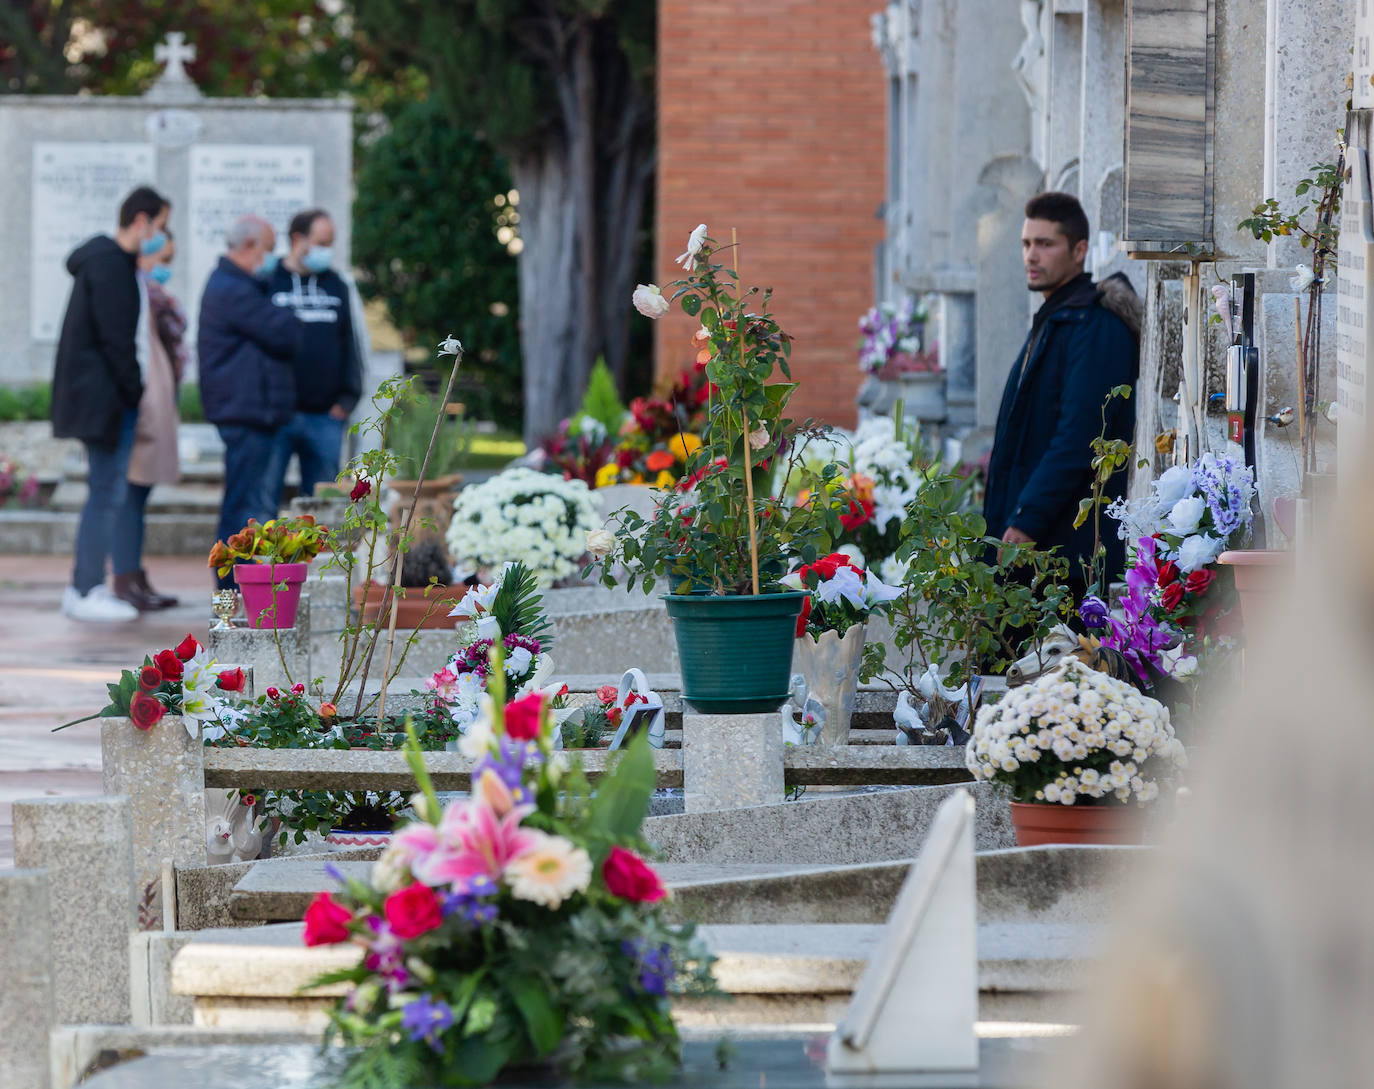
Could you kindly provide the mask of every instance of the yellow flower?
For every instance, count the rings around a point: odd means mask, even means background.
[[[613,485],[617,482],[620,472],[619,466],[614,463],[608,463],[597,470],[595,478],[595,486],[599,488]]]
[[[702,441],[696,434],[684,433],[675,436],[669,440],[669,449],[676,457],[679,462],[685,463],[692,454],[701,447]]]
[[[644,479],[643,475],[639,473],[635,473],[631,478],[630,483],[635,484],[644,484]]]
[[[655,487],[661,489],[668,489],[674,486],[676,479],[671,472],[664,470],[659,473],[654,483]]]

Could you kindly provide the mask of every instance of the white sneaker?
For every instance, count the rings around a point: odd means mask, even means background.
[[[137,619],[139,612],[133,605],[116,598],[103,583],[93,588],[84,596],[78,593],[73,586],[68,586],[64,591],[61,609],[67,617],[84,622],[124,622]]]

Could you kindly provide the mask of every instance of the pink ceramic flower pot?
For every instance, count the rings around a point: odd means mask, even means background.
[[[242,596],[246,615],[252,627],[262,629],[287,629],[294,626],[301,591],[310,566],[305,563],[281,564],[236,564],[234,571],[235,579]]]
[[[1248,624],[1257,623],[1262,616],[1269,600],[1282,586],[1292,568],[1294,554],[1278,550],[1233,550],[1221,553],[1217,562],[1232,569],[1238,595],[1242,620]]]

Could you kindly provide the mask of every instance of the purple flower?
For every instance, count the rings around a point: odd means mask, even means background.
[[[670,948],[666,943],[651,947],[645,939],[634,939],[621,941],[621,952],[636,963],[640,986],[648,995],[661,996],[666,995],[668,985],[675,976],[675,968],[672,961]]]
[[[1079,609],[1079,615],[1087,627],[1091,629],[1100,629],[1106,627],[1109,609],[1105,601],[1095,595],[1088,595],[1082,602]]]
[[[523,784],[525,766],[542,763],[543,757],[537,743],[517,741],[503,735],[496,737],[497,751],[487,753],[474,766],[471,773],[474,782],[479,780],[484,770],[492,770],[511,792],[518,804],[527,800],[527,792]]]
[[[405,988],[410,983],[410,975],[404,964],[401,940],[395,936],[386,922],[378,916],[370,916],[367,921],[374,934],[373,940],[369,943],[369,951],[364,959],[365,968],[384,979],[388,992],[394,994]]]
[[[470,924],[480,926],[495,920],[498,913],[496,905],[492,902],[498,892],[496,883],[484,875],[476,875],[460,885],[455,885],[451,891],[442,895],[441,910],[444,916],[456,914]]]
[[[540,654],[541,645],[537,639],[516,633],[512,633],[503,637],[503,646],[507,652],[519,648],[527,649],[535,658]]]
[[[443,1032],[452,1026],[454,1019],[453,1011],[447,1004],[423,993],[420,997],[403,1008],[401,1026],[409,1034],[412,1041],[428,1043],[436,1052],[443,1053],[444,1045],[440,1038]]]

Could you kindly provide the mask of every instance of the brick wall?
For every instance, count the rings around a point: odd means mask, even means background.
[[[793,338],[793,375],[802,383],[791,403],[792,415],[851,426],[855,419],[857,320],[873,302],[873,250],[882,237],[882,222],[874,217],[885,193],[885,73],[870,38],[869,14],[882,4],[834,0],[660,0],[658,70],[659,144],[655,273],[662,285],[675,278],[671,263],[698,222],[706,222],[714,238],[728,242],[732,226],[739,230],[741,267],[745,284],[775,288],[774,313]],[[657,323],[656,372],[671,372],[692,360],[689,338],[697,325],[677,311]]]

